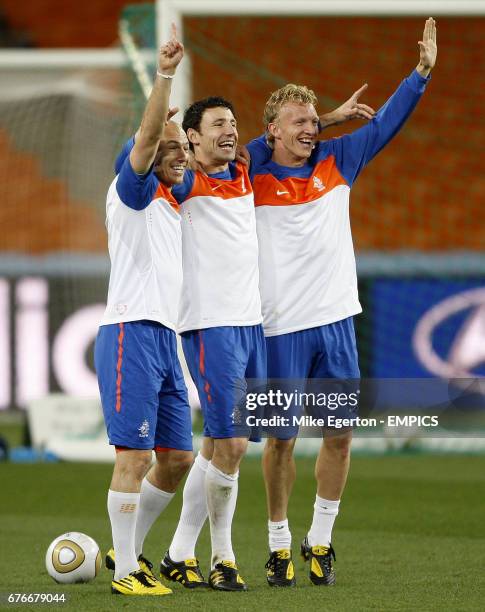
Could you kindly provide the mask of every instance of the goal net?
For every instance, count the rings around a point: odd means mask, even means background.
[[[122,142],[132,131],[135,109],[131,103],[132,75],[121,50],[104,52],[3,51],[0,56],[0,226],[0,409],[23,407],[31,400],[53,391],[62,391],[74,394],[97,395],[97,384],[92,365],[92,346],[106,294],[109,263],[107,258],[105,222],[105,201],[107,188],[113,177],[113,161]]]

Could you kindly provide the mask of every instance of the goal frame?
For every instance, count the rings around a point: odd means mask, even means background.
[[[251,16],[297,16],[301,17],[316,16],[466,16],[479,16],[485,14],[485,0],[297,0],[224,0],[155,0],[156,12],[156,27],[158,44],[169,39],[171,24],[175,24],[181,40],[183,41],[183,16],[234,16],[238,15]],[[172,86],[171,101],[172,105],[184,110],[191,101],[191,72],[190,59],[186,56],[182,61]]]

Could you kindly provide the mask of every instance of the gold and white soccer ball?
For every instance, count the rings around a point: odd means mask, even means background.
[[[46,555],[46,568],[49,574],[56,582],[65,584],[72,583],[83,583],[88,582],[94,579],[98,573],[101,565],[101,556],[99,548],[94,539],[82,533],[76,532],[69,532],[60,536],[53,540],[48,549]]]

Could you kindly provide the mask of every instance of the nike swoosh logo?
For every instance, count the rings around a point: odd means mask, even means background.
[[[223,185],[219,184],[212,188],[212,191],[214,191],[222,186]]]
[[[287,191],[281,191],[277,190],[277,195],[289,194],[289,192]]]

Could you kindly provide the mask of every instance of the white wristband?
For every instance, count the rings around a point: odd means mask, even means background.
[[[158,69],[156,73],[157,75],[157,76],[161,77],[165,79],[172,80],[174,77],[174,75],[168,75],[161,73]]]

